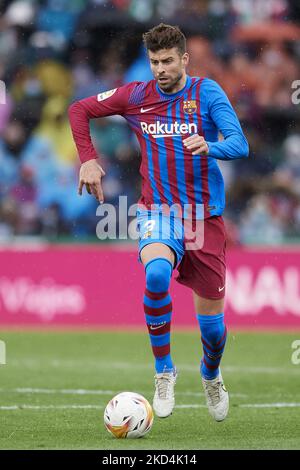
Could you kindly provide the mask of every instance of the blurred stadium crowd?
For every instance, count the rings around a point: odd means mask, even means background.
[[[232,243],[280,243],[300,239],[300,108],[292,99],[292,84],[300,78],[300,6],[297,0],[118,0],[43,0],[0,1],[0,79],[6,84],[6,102],[0,103],[0,240],[7,240],[14,236],[40,235],[53,239],[67,235],[73,240],[95,235],[97,202],[91,197],[77,195],[78,156],[71,137],[66,108],[72,101],[110,89],[132,80],[147,80],[152,78],[147,59],[141,43],[141,34],[150,27],[162,21],[180,25],[188,38],[188,47],[191,57],[188,74],[211,77],[222,85],[236,109],[250,144],[251,154],[247,161],[219,162],[227,188],[227,208],[225,213],[228,232]],[[99,150],[106,173],[103,183],[106,201],[116,204],[120,195],[127,194],[130,204],[137,201],[140,189],[138,170],[140,162],[139,149],[135,140],[122,117],[93,120],[91,127],[94,143]]]

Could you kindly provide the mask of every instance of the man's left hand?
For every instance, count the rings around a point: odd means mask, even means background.
[[[209,152],[209,148],[207,143],[204,138],[204,137],[200,136],[197,134],[194,135],[189,137],[183,140],[183,143],[186,149],[192,151],[192,155],[202,154],[207,156]]]

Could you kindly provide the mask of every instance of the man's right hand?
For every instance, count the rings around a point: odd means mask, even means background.
[[[79,195],[82,195],[82,190],[85,184],[88,193],[93,194],[100,203],[104,203],[104,197],[101,183],[101,179],[105,174],[105,173],[101,166],[97,163],[96,159],[92,159],[82,164],[80,169],[79,178],[79,182],[78,191]]]

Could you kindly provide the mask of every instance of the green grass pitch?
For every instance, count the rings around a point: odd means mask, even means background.
[[[172,350],[179,372],[176,388],[176,407],[172,416],[166,419],[155,418],[152,430],[146,437],[136,440],[116,439],[109,435],[103,424],[104,406],[113,395],[121,391],[133,391],[143,394],[151,403],[153,394],[153,362],[147,332],[112,331],[92,332],[15,332],[0,332],[0,339],[6,342],[8,364],[0,366],[0,449],[177,449],[299,449],[300,395],[300,365],[293,365],[291,361],[293,340],[300,339],[300,333],[230,333],[222,365],[223,378],[230,394],[230,411],[227,420],[221,423],[213,422],[206,409],[198,368],[201,349],[199,333],[174,331],[172,337]]]

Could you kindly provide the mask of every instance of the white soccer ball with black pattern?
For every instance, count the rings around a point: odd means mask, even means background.
[[[128,392],[122,392],[111,399],[107,405],[104,412],[104,423],[107,430],[116,438],[138,438],[142,437],[149,432],[152,426],[154,417],[152,408],[147,399],[138,393]]]

